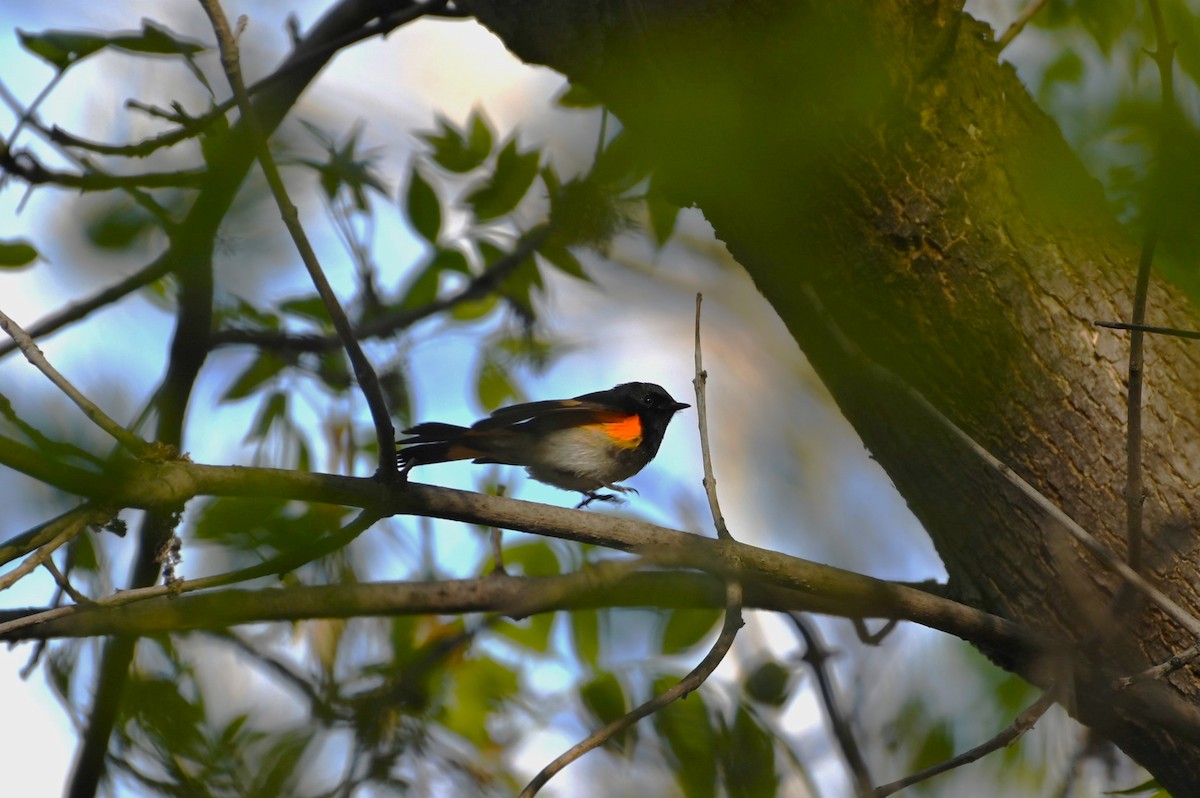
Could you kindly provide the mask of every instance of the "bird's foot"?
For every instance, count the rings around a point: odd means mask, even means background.
[[[574,509],[581,509],[585,508],[594,501],[600,501],[620,504],[625,502],[622,498],[616,495],[610,494],[604,494],[593,492],[585,492],[585,497]]]

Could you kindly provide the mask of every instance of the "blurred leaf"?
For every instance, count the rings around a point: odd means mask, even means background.
[[[947,722],[943,720],[938,720],[931,724],[924,732],[923,736],[919,738],[919,743],[910,760],[910,769],[915,772],[925,769],[948,759],[955,754],[952,730]]]
[[[22,47],[46,61],[61,72],[76,62],[101,49],[108,45],[108,39],[101,35],[95,34],[56,30],[45,31],[40,33],[29,33],[18,29],[17,31]]]
[[[517,676],[512,670],[493,660],[479,658],[465,661],[452,670],[453,685],[449,699],[441,714],[441,720],[447,728],[479,747],[485,747],[492,742],[488,731],[489,719],[509,698],[516,694],[518,687]]]
[[[657,248],[661,249],[666,243],[673,233],[680,208],[666,200],[655,192],[649,192],[646,198],[646,205],[651,228]]]
[[[511,571],[513,566],[517,566],[522,574],[532,577],[553,576],[561,573],[561,568],[557,553],[548,542],[541,540],[510,546],[504,550],[504,560],[506,567]]]
[[[141,34],[117,34],[112,36],[109,41],[112,46],[131,52],[150,54],[171,55],[195,55],[208,49],[198,42],[180,37],[152,20],[143,20]]]
[[[287,403],[287,394],[281,391],[275,391],[270,394],[266,401],[261,404],[259,412],[247,436],[247,440],[261,440],[266,438],[275,422],[280,419],[286,419]]]
[[[627,714],[630,708],[628,699],[618,679],[611,672],[602,672],[581,686],[579,692],[581,703],[594,720],[597,726],[603,727]],[[636,740],[636,723],[610,738],[609,743],[619,751],[630,752]]]
[[[1162,7],[1167,27],[1176,45],[1175,56],[1181,68],[1193,81],[1200,83],[1200,19],[1185,0],[1163,0]]]
[[[1043,91],[1057,83],[1079,84],[1084,74],[1084,64],[1079,55],[1074,50],[1065,50],[1047,67],[1043,75],[1042,86]]]
[[[30,52],[40,57],[61,72],[91,54],[110,46],[136,53],[172,55],[193,55],[205,49],[202,45],[176,36],[152,21],[143,21],[142,31],[107,35],[71,31],[53,30],[36,33],[17,31],[22,46]]]
[[[777,794],[779,783],[775,768],[775,751],[773,735],[761,726],[753,714],[745,706],[739,706],[732,730],[724,738],[724,780],[730,798],[774,798]]]
[[[591,108],[601,106],[601,101],[590,90],[578,83],[572,83],[553,100],[557,105],[567,108]]]
[[[115,197],[105,201],[89,213],[84,225],[85,234],[94,245],[100,248],[110,250],[118,250],[130,247],[141,237],[157,229],[157,220],[141,207],[129,201]]]
[[[1124,0],[1087,0],[1076,5],[1076,12],[1083,27],[1092,37],[1106,57],[1109,56],[1115,39],[1131,27],[1135,21],[1136,12],[1135,5]]]
[[[696,645],[713,631],[722,618],[723,611],[715,609],[676,609],[666,612],[666,622],[662,632],[661,651],[665,654],[673,654],[680,653]]]
[[[518,394],[506,371],[491,358],[483,358],[476,381],[477,398],[484,409],[490,412],[516,399]]]
[[[675,701],[652,716],[654,728],[665,744],[678,783],[687,798],[714,798],[717,794],[717,732],[713,729],[710,713],[702,695],[694,691],[687,698]],[[677,679],[665,677],[654,680],[654,691],[657,696],[676,683]]]
[[[155,676],[131,673],[124,692],[122,711],[135,720],[146,730],[155,735],[180,756],[195,756],[202,750],[204,713],[202,708],[184,697],[177,680]]]
[[[487,158],[491,151],[493,139],[492,131],[485,116],[480,110],[476,109],[471,114],[467,122],[469,133],[465,134],[443,117],[438,117],[439,132],[423,134],[422,138],[433,147],[432,159],[446,170],[456,173],[466,173],[480,166]]]
[[[602,672],[580,687],[580,697],[584,706],[601,725],[605,725],[625,715],[629,710],[628,700],[618,679],[611,672]]]
[[[585,281],[591,281],[577,258],[565,247],[555,247],[547,246],[538,251],[547,261],[564,273]]]
[[[336,143],[317,127],[308,123],[303,123],[309,130],[326,148],[327,160],[322,162],[298,158],[298,162],[318,172],[320,185],[328,198],[334,199],[343,188],[349,192],[357,209],[364,212],[370,210],[366,193],[369,188],[387,197],[387,190],[373,172],[378,158],[378,152],[373,150],[362,153],[358,152],[359,138],[362,132],[362,125],[356,125],[343,139],[341,144]]]
[[[485,221],[505,215],[513,210],[528,191],[538,173],[540,154],[536,149],[522,154],[517,149],[516,139],[512,138],[499,154],[493,174],[468,194],[464,200],[472,209],[477,220]]]
[[[406,200],[406,209],[413,226],[417,233],[431,243],[436,245],[441,227],[442,219],[440,202],[434,189],[420,174],[414,166],[411,173]]]
[[[498,623],[494,628],[495,632],[523,647],[539,653],[544,653],[548,651],[555,613],[539,613],[517,621],[506,620]]]
[[[594,609],[581,609],[570,612],[572,642],[575,653],[582,662],[592,667],[596,667],[599,659],[600,638],[599,631],[599,611]]]
[[[314,294],[286,300],[280,303],[279,307],[283,312],[312,320],[327,328],[332,327],[329,313],[320,297]]]
[[[780,707],[787,701],[790,695],[789,685],[791,680],[792,672],[775,661],[765,661],[755,668],[744,682],[744,690],[747,696],[753,700],[774,707]]]
[[[1144,795],[1148,793],[1153,793],[1152,798],[1156,798],[1160,795],[1167,796],[1166,792],[1162,790],[1156,779],[1153,778],[1133,787],[1121,790],[1111,791],[1106,791],[1104,795]]]
[[[343,349],[338,348],[325,351],[320,357],[316,374],[323,384],[336,394],[343,393],[354,384],[350,365]]]
[[[498,299],[493,293],[480,299],[460,302],[451,307],[451,316],[455,321],[467,322],[479,319],[491,312],[496,306]]]
[[[265,351],[257,356],[242,372],[220,398],[219,402],[227,402],[244,398],[253,393],[256,388],[279,373],[288,364],[283,358],[273,352]]]
[[[0,269],[17,269],[33,263],[39,256],[38,250],[24,239],[0,239]]]

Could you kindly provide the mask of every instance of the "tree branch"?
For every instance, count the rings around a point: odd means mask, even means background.
[[[217,38],[222,63],[262,170],[279,209],[282,219],[321,298],[345,349],[369,408],[375,428],[379,452],[377,475],[390,475],[396,473],[395,446],[395,432],[378,377],[355,337],[350,323],[323,271],[300,222],[298,211],[290,199],[269,147],[266,134],[260,125],[242,77],[237,43],[218,0],[199,0],[209,18]]]

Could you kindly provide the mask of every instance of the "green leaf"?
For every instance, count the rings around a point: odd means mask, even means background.
[[[646,205],[651,228],[657,248],[661,249],[673,233],[680,208],[667,201],[655,192],[650,192],[646,198]]]
[[[584,707],[601,725],[605,725],[625,715],[629,710],[628,700],[618,679],[611,672],[602,672],[579,688],[580,698]]]
[[[263,352],[248,365],[218,401],[227,402],[247,397],[259,386],[279,373],[287,364],[285,360],[275,353],[269,352]]]
[[[105,47],[109,42],[104,36],[67,31],[53,30],[36,33],[29,33],[18,29],[17,33],[22,47],[46,61],[61,72],[83,58]]]
[[[667,654],[680,653],[696,645],[713,630],[722,617],[723,611],[714,609],[677,609],[667,612],[667,620],[662,633],[662,653]]]
[[[458,734],[479,747],[486,747],[492,742],[488,732],[490,714],[501,707],[518,689],[517,675],[508,668],[491,659],[470,659],[457,666],[452,672],[453,688],[442,714],[442,722],[449,730]]]
[[[518,621],[506,620],[497,624],[493,629],[499,634],[527,649],[540,653],[548,652],[555,613],[540,613]]]
[[[91,242],[99,248],[113,250],[125,249],[158,226],[157,220],[141,207],[131,202],[120,199],[107,201],[89,213],[85,221],[85,232]]]
[[[538,251],[547,261],[561,271],[578,279],[591,282],[578,259],[565,247],[547,246]]]
[[[61,72],[86,57],[109,46],[130,52],[149,54],[190,56],[205,50],[205,46],[179,37],[150,21],[144,21],[141,32],[118,33],[110,36],[72,31],[52,30],[39,33],[30,33],[18,30],[18,36],[23,47],[49,63]]]
[[[757,666],[746,679],[744,686],[744,690],[747,696],[753,700],[774,707],[780,707],[786,702],[790,695],[789,684],[792,672],[773,661],[766,661]]]
[[[0,239],[0,269],[18,269],[29,265],[39,258],[39,254],[36,248],[23,239]]]
[[[260,440],[265,438],[276,421],[280,419],[286,419],[287,405],[287,394],[281,391],[276,391],[271,393],[266,401],[262,403],[259,413],[247,436],[247,441]]]
[[[283,312],[315,321],[324,327],[332,327],[328,311],[320,297],[315,294],[283,301],[279,307]]]
[[[435,191],[414,167],[411,173],[406,202],[406,209],[415,231],[429,242],[436,244],[441,229],[442,217],[440,202]]]
[[[572,645],[576,654],[581,661],[593,667],[597,665],[599,658],[600,641],[599,626],[599,611],[594,609],[582,609],[570,612]]]
[[[180,37],[167,29],[150,20],[143,20],[143,26],[140,34],[118,34],[110,37],[109,42],[112,46],[131,52],[166,55],[181,55],[190,56],[204,51],[208,48],[197,42]]]
[[[724,780],[730,798],[773,798],[777,795],[778,779],[775,769],[775,749],[773,736],[759,724],[754,715],[744,707],[739,707],[732,731],[724,736]]]
[[[481,405],[489,412],[510,403],[518,398],[518,393],[507,373],[500,365],[490,358],[485,358],[482,362],[476,382],[477,397]]]
[[[466,196],[465,201],[472,209],[477,221],[485,221],[505,215],[513,210],[528,191],[538,173],[540,154],[536,149],[522,154],[517,149],[516,139],[512,138],[499,154],[493,174]]]
[[[1127,789],[1112,791],[1106,791],[1104,795],[1143,795],[1149,793],[1153,793],[1157,796],[1158,791],[1162,789],[1156,779],[1152,778],[1142,783]]]
[[[518,566],[521,573],[527,576],[534,577],[553,576],[561,573],[561,566],[556,551],[545,541],[533,541],[508,547],[504,551],[504,561],[507,569],[512,570],[512,566]]]
[[[466,173],[480,166],[487,158],[491,151],[493,140],[492,132],[484,114],[476,108],[466,123],[470,133],[465,134],[443,117],[438,118],[439,132],[425,134],[421,137],[433,148],[432,159],[438,164],[449,171],[456,173]]]
[[[625,715],[629,710],[629,701],[618,679],[611,672],[602,672],[579,688],[580,701],[598,726],[604,726]],[[609,743],[619,751],[626,752],[631,751],[636,741],[637,725],[632,725],[610,738]]]
[[[675,701],[652,716],[654,728],[666,745],[667,752],[680,787],[687,798],[715,798],[717,791],[717,734],[713,728],[710,713],[702,695],[695,691],[685,699]],[[678,680],[671,678],[655,679],[654,692],[659,695]]]
[[[601,106],[601,101],[589,89],[578,83],[572,83],[555,98],[555,103],[562,107],[569,108],[591,108]]]

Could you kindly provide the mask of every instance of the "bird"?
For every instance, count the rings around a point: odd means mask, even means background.
[[[584,499],[575,507],[584,508],[594,501],[620,502],[618,495],[601,493],[601,489],[637,494],[636,489],[616,484],[637,474],[656,456],[671,418],[690,405],[675,400],[664,388],[654,383],[627,382],[606,390],[583,394],[569,399],[537,401],[502,407],[468,427],[438,422],[422,422],[403,431],[410,437],[397,441],[397,460],[404,478],[414,466],[469,459],[478,464],[523,465],[531,478],[562,490],[582,492]]]

